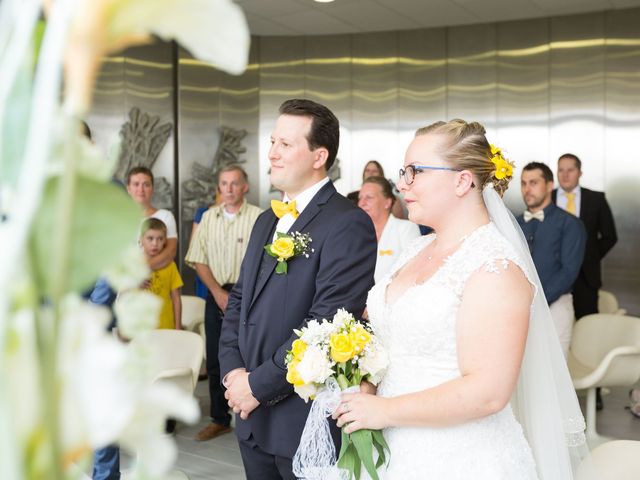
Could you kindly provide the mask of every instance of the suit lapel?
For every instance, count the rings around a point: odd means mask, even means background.
[[[271,218],[265,223],[264,228],[259,237],[262,241],[259,245],[259,251],[254,252],[255,257],[255,261],[248,263],[251,267],[247,274],[248,283],[247,288],[248,295],[245,298],[248,303],[250,299],[250,303],[246,306],[250,308],[259,291],[264,285],[263,283],[268,276],[267,271],[263,273],[261,280],[262,285],[256,285],[260,269],[263,268],[262,262],[272,260],[273,265],[272,269],[275,267],[276,259],[270,256],[266,259],[263,259],[265,253],[264,246],[272,242],[273,233],[278,219],[271,211]],[[269,265],[265,265],[264,268],[269,268]]]
[[[303,230],[321,210],[321,206],[325,204],[336,191],[332,183],[333,182],[329,182],[320,189],[296,220],[287,233],[292,233],[298,231],[304,234]],[[249,308],[250,309],[273,273],[277,262],[275,257],[267,256],[259,262],[254,276],[255,288]],[[261,268],[265,268],[263,274],[256,280]],[[268,237],[264,244],[271,243],[272,238]],[[261,262],[265,262],[264,266]]]

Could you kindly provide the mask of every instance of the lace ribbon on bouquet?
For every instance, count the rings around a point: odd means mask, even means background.
[[[293,472],[298,479],[313,480],[348,480],[350,475],[347,470],[339,469],[336,464],[336,452],[334,443],[331,435],[328,418],[333,413],[340,403],[342,394],[359,392],[359,386],[350,387],[345,390],[341,390],[336,380],[332,376],[325,381],[325,388],[313,400],[298,447],[293,459]]]

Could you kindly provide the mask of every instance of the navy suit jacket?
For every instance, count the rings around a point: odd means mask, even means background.
[[[583,221],[587,234],[586,249],[580,275],[591,288],[598,289],[602,286],[601,275],[601,260],[617,241],[617,235],[613,215],[603,192],[595,191],[580,186],[580,213],[579,218]],[[556,204],[557,194],[557,189],[552,192],[552,200]]]
[[[260,448],[270,454],[292,458],[297,448],[310,406],[298,397],[286,379],[285,356],[296,337],[292,330],[302,327],[308,319],[332,318],[338,308],[345,308],[359,318],[365,308],[367,292],[372,286],[376,260],[377,243],[374,226],[368,215],[336,191],[330,181],[315,196],[296,220],[289,232],[310,233],[314,250],[309,257],[299,256],[288,260],[288,274],[275,274],[276,258],[267,256],[263,259],[264,246],[271,242],[278,219],[270,209],[260,214],[253,228],[238,280],[230,295],[222,326],[219,355],[222,378],[233,369],[243,368],[250,372],[249,381],[253,394],[260,403],[246,421],[236,416],[236,432],[240,439],[248,439],[251,434]],[[334,438],[339,438],[339,433],[334,427]],[[258,278],[263,261],[263,274]]]

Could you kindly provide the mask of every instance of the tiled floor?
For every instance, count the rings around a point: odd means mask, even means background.
[[[208,391],[206,381],[200,381],[196,391],[204,415],[196,426],[178,425],[176,436],[179,453],[176,469],[182,471],[192,480],[206,480],[213,479],[240,480],[245,478],[241,460],[234,433],[227,434],[207,442],[196,442],[192,437],[208,422]],[[628,404],[628,388],[616,388],[603,397],[605,406],[604,410],[598,413],[598,431],[602,435],[620,439],[640,440],[640,419],[636,418],[625,408]],[[128,463],[125,458],[122,464]],[[580,403],[584,405],[583,398]]]

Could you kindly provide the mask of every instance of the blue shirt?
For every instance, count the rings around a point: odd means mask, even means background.
[[[533,261],[541,281],[548,304],[555,302],[560,296],[571,292],[575,280],[581,267],[585,251],[586,239],[586,230],[581,220],[551,203],[544,210],[544,222],[535,219],[525,222],[523,214],[518,216],[517,220],[528,242]]]

